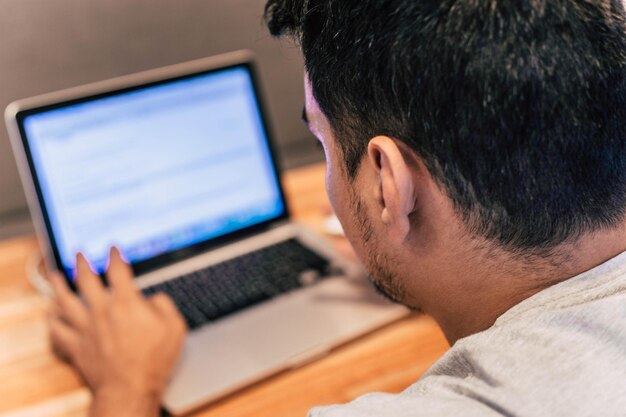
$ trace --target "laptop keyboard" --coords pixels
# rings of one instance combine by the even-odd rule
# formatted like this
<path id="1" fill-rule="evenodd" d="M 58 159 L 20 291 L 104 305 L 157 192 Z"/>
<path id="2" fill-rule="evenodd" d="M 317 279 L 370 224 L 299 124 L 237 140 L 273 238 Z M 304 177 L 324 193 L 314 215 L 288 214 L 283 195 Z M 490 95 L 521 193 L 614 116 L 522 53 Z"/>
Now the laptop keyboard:
<path id="1" fill-rule="evenodd" d="M 305 286 L 329 275 L 330 266 L 329 261 L 304 246 L 297 239 L 290 239 L 203 269 L 144 289 L 143 293 L 148 296 L 158 292 L 164 292 L 171 296 L 186 320 L 189 328 L 193 329 L 210 322 L 263 301 Z"/>

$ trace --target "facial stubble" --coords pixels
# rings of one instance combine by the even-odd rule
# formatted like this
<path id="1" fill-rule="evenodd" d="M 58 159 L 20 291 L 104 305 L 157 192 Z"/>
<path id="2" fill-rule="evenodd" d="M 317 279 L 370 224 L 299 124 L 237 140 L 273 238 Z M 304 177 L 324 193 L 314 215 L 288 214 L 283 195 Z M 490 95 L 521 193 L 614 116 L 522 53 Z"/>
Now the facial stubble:
<path id="1" fill-rule="evenodd" d="M 354 215 L 356 229 L 360 235 L 360 238 L 365 254 L 363 261 L 369 273 L 369 279 L 377 291 L 379 293 L 389 300 L 396 303 L 404 304 L 405 296 L 406 293 L 401 281 L 391 270 L 389 256 L 382 250 L 381 246 L 385 243 L 375 239 L 375 234 L 373 226 L 368 216 L 367 210 L 363 201 L 352 188 L 350 191 L 350 202 Z"/>

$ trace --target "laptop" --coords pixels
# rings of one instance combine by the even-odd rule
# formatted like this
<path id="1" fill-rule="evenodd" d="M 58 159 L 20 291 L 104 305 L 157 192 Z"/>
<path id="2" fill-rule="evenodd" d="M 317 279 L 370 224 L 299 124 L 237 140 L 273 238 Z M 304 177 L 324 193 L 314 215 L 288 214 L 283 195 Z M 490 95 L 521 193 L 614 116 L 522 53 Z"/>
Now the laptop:
<path id="1" fill-rule="evenodd" d="M 188 323 L 190 333 L 164 399 L 164 407 L 173 414 L 182 414 L 283 370 L 300 366 L 355 338 L 407 315 L 406 309 L 383 300 L 369 284 L 361 268 L 338 255 L 321 236 L 291 221 L 283 192 L 272 138 L 258 86 L 253 56 L 247 50 L 189 62 L 10 103 L 5 113 L 7 125 L 41 246 L 51 267 L 63 272 L 72 289 L 75 252 L 83 251 L 100 274 L 105 270 L 109 246 L 117 244 L 131 264 L 137 276 L 136 283 L 146 295 L 164 291 L 172 297 Z"/>

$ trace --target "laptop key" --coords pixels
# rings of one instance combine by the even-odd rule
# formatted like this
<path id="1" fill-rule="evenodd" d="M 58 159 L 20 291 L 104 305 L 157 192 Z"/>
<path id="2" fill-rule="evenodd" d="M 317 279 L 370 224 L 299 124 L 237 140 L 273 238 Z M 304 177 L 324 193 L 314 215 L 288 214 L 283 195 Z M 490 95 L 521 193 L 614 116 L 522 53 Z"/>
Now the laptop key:
<path id="1" fill-rule="evenodd" d="M 303 274 L 313 276 L 318 280 L 328 276 L 330 267 L 329 261 L 306 247 L 294 238 L 279 243 L 206 268 L 156 285 L 142 290 L 147 295 L 164 292 L 171 296 L 185 318 L 191 330 L 266 300 L 311 284 L 311 280 L 302 278 Z"/>

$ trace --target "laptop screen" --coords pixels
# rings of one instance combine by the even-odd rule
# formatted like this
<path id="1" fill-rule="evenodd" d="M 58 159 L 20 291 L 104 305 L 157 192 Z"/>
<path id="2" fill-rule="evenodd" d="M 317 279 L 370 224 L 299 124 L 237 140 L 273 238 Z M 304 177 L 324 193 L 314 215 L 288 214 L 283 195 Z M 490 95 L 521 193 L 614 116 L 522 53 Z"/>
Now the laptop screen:
<path id="1" fill-rule="evenodd" d="M 48 227 L 59 266 L 71 277 L 76 253 L 81 250 L 100 273 L 105 269 L 110 245 L 118 245 L 131 263 L 138 264 L 165 254 L 169 254 L 286 216 L 286 209 L 257 96 L 249 66 L 243 65 L 106 94 L 28 113 L 21 120 L 23 133 Z"/>

